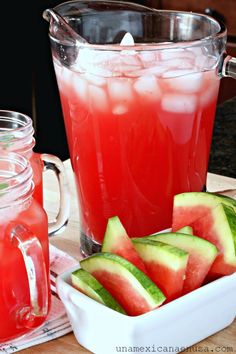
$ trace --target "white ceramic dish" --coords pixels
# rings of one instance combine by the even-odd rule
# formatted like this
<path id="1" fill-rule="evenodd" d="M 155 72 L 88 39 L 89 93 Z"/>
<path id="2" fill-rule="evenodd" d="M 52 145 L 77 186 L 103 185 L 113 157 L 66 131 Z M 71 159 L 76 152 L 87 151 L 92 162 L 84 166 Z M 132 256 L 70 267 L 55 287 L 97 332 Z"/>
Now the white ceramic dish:
<path id="1" fill-rule="evenodd" d="M 139 352 L 154 352 L 177 353 L 230 325 L 233 321 L 236 315 L 236 273 L 230 276 L 226 276 L 202 287 L 159 308 L 143 315 L 132 317 L 118 313 L 91 299 L 71 286 L 70 277 L 71 272 L 80 267 L 78 266 L 57 277 L 57 285 L 58 293 L 66 308 L 77 341 L 83 346 L 92 352 L 98 354 L 109 354 L 132 351 Z"/>

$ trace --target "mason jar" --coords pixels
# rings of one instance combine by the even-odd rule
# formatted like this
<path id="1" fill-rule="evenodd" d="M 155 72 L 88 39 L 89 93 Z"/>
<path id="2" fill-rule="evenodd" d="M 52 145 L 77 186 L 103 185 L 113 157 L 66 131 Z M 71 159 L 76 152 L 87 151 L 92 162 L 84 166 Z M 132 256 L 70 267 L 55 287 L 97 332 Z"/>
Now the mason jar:
<path id="1" fill-rule="evenodd" d="M 34 191 L 33 172 L 28 160 L 21 155 L 15 153 L 2 151 L 0 157 L 0 305 L 0 343 L 5 341 L 21 336 L 42 324 L 45 320 L 50 308 L 49 256 L 48 225 L 47 215 L 43 208 L 34 198 Z"/>

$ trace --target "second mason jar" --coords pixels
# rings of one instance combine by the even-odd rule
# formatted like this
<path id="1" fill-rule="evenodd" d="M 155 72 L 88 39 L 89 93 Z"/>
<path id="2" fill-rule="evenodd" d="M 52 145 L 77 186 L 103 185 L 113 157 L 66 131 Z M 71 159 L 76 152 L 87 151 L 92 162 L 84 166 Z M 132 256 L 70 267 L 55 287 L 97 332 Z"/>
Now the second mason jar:
<path id="1" fill-rule="evenodd" d="M 33 151 L 34 146 L 35 146 L 34 131 L 32 120 L 29 116 L 15 111 L 4 110 L 0 110 L 0 152 L 9 151 L 19 153 L 29 160 L 33 171 L 33 179 L 35 187 L 34 192 L 34 197 L 43 207 L 43 170 L 51 170 L 55 173 L 59 185 L 60 199 L 59 211 L 55 221 L 49 223 L 49 234 L 53 234 L 60 230 L 68 221 L 69 213 L 69 193 L 66 175 L 63 163 L 58 157 L 50 154 L 40 154 Z"/>

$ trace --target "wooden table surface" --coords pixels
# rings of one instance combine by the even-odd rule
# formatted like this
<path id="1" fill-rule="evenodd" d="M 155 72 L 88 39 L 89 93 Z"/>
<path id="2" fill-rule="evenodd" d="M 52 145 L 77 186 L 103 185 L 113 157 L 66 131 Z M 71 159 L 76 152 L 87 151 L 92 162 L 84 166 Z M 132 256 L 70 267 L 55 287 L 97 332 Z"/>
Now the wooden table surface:
<path id="1" fill-rule="evenodd" d="M 71 209 L 69 223 L 62 233 L 50 238 L 51 243 L 79 260 L 81 257 L 79 250 L 79 214 L 73 175 L 69 159 L 65 163 L 71 196 Z M 206 339 L 185 351 L 182 353 L 199 352 L 224 353 L 236 353 L 236 319 L 229 327 Z M 90 353 L 90 352 L 78 344 L 72 332 L 62 337 L 21 351 L 23 353 L 32 354 L 36 353 L 45 354 L 75 354 Z M 58 192 L 54 177 L 49 171 L 45 173 L 44 180 L 45 189 L 44 192 L 45 207 L 51 219 L 57 214 Z M 236 179 L 221 176 L 208 173 L 207 189 L 212 192 L 216 192 L 223 191 L 223 194 L 231 196 L 236 199 Z"/>

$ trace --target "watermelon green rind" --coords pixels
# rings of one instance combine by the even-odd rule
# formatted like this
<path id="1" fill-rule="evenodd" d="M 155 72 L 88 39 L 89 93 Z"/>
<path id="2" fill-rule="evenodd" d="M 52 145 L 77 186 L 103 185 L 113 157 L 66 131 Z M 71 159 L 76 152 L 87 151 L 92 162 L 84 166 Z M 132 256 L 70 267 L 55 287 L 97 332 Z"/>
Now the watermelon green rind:
<path id="1" fill-rule="evenodd" d="M 221 202 L 224 204 L 232 206 L 234 208 L 236 208 L 236 200 L 227 196 L 218 194 L 216 193 L 214 193 L 215 196 L 221 199 Z M 208 194 L 212 194 L 213 193 L 205 192 Z"/>
<path id="2" fill-rule="evenodd" d="M 236 240 L 236 221 L 235 223 L 236 214 L 234 211 L 234 209 L 229 206 L 221 204 L 212 210 L 213 217 L 215 221 L 214 225 L 214 229 L 216 230 L 219 239 L 223 246 L 224 250 L 224 257 L 226 261 L 236 265 L 236 254 L 235 250 Z"/>
<path id="3" fill-rule="evenodd" d="M 183 226 L 185 227 L 180 228 L 182 229 L 176 230 L 176 233 L 180 233 L 185 234 L 193 235 L 193 230 L 191 226 Z"/>
<path id="4" fill-rule="evenodd" d="M 150 239 L 156 240 L 167 243 L 180 248 L 184 250 L 189 253 L 189 257 L 187 266 L 185 274 L 185 278 L 183 286 L 182 294 L 186 294 L 200 287 L 204 281 L 210 269 L 218 254 L 218 249 L 211 243 L 199 237 L 193 235 L 177 233 L 163 233 L 149 236 Z"/>
<path id="5" fill-rule="evenodd" d="M 107 224 L 104 238 L 101 251 L 103 252 L 107 252 L 116 254 L 126 259 L 133 264 L 143 272 L 147 274 L 146 269 L 140 257 L 136 251 L 127 233 L 118 216 L 114 216 L 109 218 Z"/>
<path id="6" fill-rule="evenodd" d="M 236 267 L 235 239 L 236 229 L 235 221 L 236 215 L 233 208 L 229 206 L 222 204 L 218 204 L 215 208 L 211 209 L 207 214 L 193 222 L 192 225 L 195 234 L 215 244 L 219 251 L 215 261 L 211 268 L 210 273 L 223 274 L 230 274 L 235 271 Z"/>
<path id="7" fill-rule="evenodd" d="M 171 245 L 181 249 L 187 252 L 192 251 L 194 251 L 194 253 L 198 253 L 201 258 L 203 257 L 207 260 L 213 260 L 216 256 L 218 252 L 218 250 L 216 246 L 210 242 L 202 238 L 192 235 L 188 234 L 176 233 L 158 233 L 145 237 L 151 240 L 163 242 Z"/>
<path id="8" fill-rule="evenodd" d="M 192 226 L 192 223 L 199 218 L 203 217 L 207 213 L 218 205 L 223 203 L 225 205 L 231 206 L 236 211 L 236 201 L 229 197 L 207 192 L 188 192 L 175 195 L 174 200 L 173 210 L 172 227 L 173 232 L 174 232 L 184 226 L 188 225 Z"/>
<path id="9" fill-rule="evenodd" d="M 126 314 L 124 310 L 106 289 L 97 281 L 95 277 L 94 277 L 89 273 L 83 269 L 79 269 L 71 273 L 71 279 L 72 283 L 75 287 L 86 295 L 98 302 L 103 304 L 108 307 L 116 311 L 121 313 Z"/>
<path id="10" fill-rule="evenodd" d="M 153 239 L 151 239 L 148 237 L 141 238 L 132 238 L 132 241 L 137 251 L 140 252 L 140 250 L 143 246 L 148 247 L 148 252 L 142 253 L 142 259 L 149 262 L 158 258 L 158 261 L 164 264 L 169 268 L 175 270 L 186 266 L 186 264 L 188 257 L 188 253 L 183 250 L 166 243 Z"/>
<path id="11" fill-rule="evenodd" d="M 226 217 L 228 221 L 229 227 L 231 231 L 234 245 L 235 255 L 236 257 L 236 214 L 233 208 L 229 206 L 225 205 L 223 205 L 223 207 Z"/>
<path id="12" fill-rule="evenodd" d="M 149 239 L 146 237 L 141 238 L 136 238 L 132 240 L 135 247 L 137 251 L 140 255 L 147 269 L 148 273 L 150 277 L 157 286 L 162 290 L 166 297 L 167 301 L 171 301 L 180 296 L 182 292 L 189 257 L 188 253 L 178 248 L 163 242 L 158 241 Z"/>
<path id="13" fill-rule="evenodd" d="M 232 198 L 225 196 L 217 194 L 206 192 L 186 192 L 188 193 L 183 193 L 175 195 L 174 200 L 174 206 L 186 206 L 190 205 L 192 206 L 201 204 L 205 206 L 214 207 L 219 204 L 222 203 L 226 205 L 228 205 L 234 208 L 236 208 L 236 201 Z"/>
<path id="14" fill-rule="evenodd" d="M 109 218 L 107 224 L 105 234 L 102 245 L 102 252 L 111 252 L 111 248 L 119 246 L 117 244 L 123 235 L 127 235 L 128 238 L 128 236 L 125 229 L 117 216 L 116 216 Z"/>
<path id="15" fill-rule="evenodd" d="M 97 253 L 91 256 L 84 259 L 80 262 L 81 267 L 90 273 L 101 270 L 102 271 L 106 271 L 123 277 L 132 284 L 132 288 L 142 296 L 152 308 L 160 306 L 165 300 L 165 296 L 157 286 L 141 271 L 131 263 L 125 259 L 117 255 L 106 252 L 102 253 Z"/>

